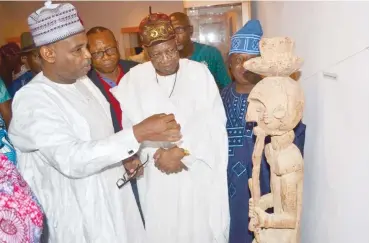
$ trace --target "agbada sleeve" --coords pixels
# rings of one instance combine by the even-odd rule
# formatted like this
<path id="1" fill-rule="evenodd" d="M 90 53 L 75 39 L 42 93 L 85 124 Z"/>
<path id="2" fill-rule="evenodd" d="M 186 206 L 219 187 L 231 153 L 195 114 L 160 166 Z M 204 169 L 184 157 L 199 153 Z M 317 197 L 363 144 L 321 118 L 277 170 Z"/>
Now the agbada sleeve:
<path id="1" fill-rule="evenodd" d="M 182 161 L 189 168 L 196 163 L 205 163 L 210 169 L 223 163 L 223 166 L 227 164 L 228 152 L 228 141 L 226 129 L 226 117 L 224 107 L 221 99 L 220 94 L 213 77 L 208 69 L 204 67 L 203 69 L 206 85 L 202 86 L 204 89 L 203 96 L 201 100 L 202 104 L 200 109 L 196 112 L 187 120 L 186 124 L 182 126 L 182 140 L 179 146 L 189 151 L 190 155 L 185 157 Z"/>
<path id="2" fill-rule="evenodd" d="M 44 157 L 44 161 L 66 176 L 73 178 L 82 178 L 94 174 L 131 156 L 137 152 L 140 145 L 134 136 L 132 128 L 127 128 L 122 131 L 100 140 L 84 141 L 80 139 L 74 134 L 71 126 L 65 118 L 62 110 L 41 90 L 32 89 L 25 86 L 17 94 L 13 102 L 13 116 L 9 130 L 10 137 L 15 147 L 23 153 L 39 152 Z"/>

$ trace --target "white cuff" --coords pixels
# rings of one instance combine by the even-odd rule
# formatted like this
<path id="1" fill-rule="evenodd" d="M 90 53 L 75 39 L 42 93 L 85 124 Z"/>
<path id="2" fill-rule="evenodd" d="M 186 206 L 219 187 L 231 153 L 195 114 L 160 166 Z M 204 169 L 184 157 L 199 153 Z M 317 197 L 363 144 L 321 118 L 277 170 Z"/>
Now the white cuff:
<path id="1" fill-rule="evenodd" d="M 140 147 L 140 144 L 135 137 L 134 133 L 132 128 L 125 128 L 121 131 L 119 131 L 119 134 L 121 143 L 120 144 L 122 145 L 121 149 L 125 148 L 127 154 L 127 158 L 131 157 L 132 156 L 137 153 Z"/>

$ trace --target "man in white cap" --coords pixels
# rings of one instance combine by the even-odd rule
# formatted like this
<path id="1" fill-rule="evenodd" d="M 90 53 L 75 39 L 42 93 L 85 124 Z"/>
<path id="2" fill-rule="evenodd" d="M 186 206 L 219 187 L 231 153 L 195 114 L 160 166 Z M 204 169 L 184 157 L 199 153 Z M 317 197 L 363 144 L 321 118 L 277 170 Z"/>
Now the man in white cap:
<path id="1" fill-rule="evenodd" d="M 90 54 L 87 49 L 87 38 L 76 10 L 71 4 L 52 4 L 48 1 L 45 6 L 29 16 L 28 22 L 35 44 L 39 49 L 42 62 L 42 71 L 27 85 L 18 92 L 13 102 L 13 118 L 10 128 L 10 136 L 19 153 L 19 169 L 35 193 L 46 215 L 49 234 L 48 242 L 79 243 L 144 243 L 144 227 L 130 186 L 116 187 L 116 181 L 125 173 L 121 161 L 135 154 L 143 141 L 178 141 L 180 137 L 180 128 L 172 115 L 154 115 L 136 124 L 132 129 L 127 128 L 114 134 L 108 103 L 102 94 L 86 76 L 90 68 Z"/>

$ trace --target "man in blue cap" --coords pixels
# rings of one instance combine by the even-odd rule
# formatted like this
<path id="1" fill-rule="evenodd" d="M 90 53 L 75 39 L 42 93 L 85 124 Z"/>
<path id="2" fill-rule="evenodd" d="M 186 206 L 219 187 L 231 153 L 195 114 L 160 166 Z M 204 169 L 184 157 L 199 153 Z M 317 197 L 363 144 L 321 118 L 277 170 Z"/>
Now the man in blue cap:
<path id="1" fill-rule="evenodd" d="M 235 81 L 222 90 L 221 96 L 225 107 L 227 118 L 227 127 L 229 146 L 229 157 L 227 170 L 230 212 L 230 230 L 229 243 L 251 243 L 253 239 L 253 234 L 248 230 L 249 220 L 248 214 L 249 210 L 249 200 L 251 196 L 248 184 L 248 180 L 252 174 L 252 154 L 254 149 L 255 139 L 253 132 L 254 123 L 245 121 L 245 117 L 247 109 L 247 101 L 248 95 L 252 89 L 262 78 L 261 76 L 243 68 L 244 61 L 260 56 L 259 42 L 263 34 L 262 28 L 258 20 L 250 20 L 231 38 L 231 48 L 229 54 L 229 61 L 232 75 Z M 261 164 L 260 181 L 261 195 L 270 192 L 270 169 L 266 161 L 265 156 L 263 156 Z M 302 153 L 305 137 L 305 125 L 301 123 L 295 129 L 296 138 L 294 142 L 300 149 Z M 267 138 L 266 144 L 270 142 L 270 138 Z"/>

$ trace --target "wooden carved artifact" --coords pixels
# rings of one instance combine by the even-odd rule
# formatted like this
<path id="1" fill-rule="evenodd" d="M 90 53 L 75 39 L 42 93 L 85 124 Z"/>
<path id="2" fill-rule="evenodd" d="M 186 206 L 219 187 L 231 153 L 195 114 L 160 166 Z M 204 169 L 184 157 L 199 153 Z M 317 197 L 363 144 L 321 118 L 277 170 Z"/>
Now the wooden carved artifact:
<path id="1" fill-rule="evenodd" d="M 303 159 L 299 149 L 293 142 L 295 134 L 293 130 L 302 118 L 304 103 L 304 97 L 302 89 L 298 82 L 289 77 L 302 66 L 303 60 L 293 55 L 294 41 L 286 37 L 277 37 L 275 38 L 265 38 L 260 41 L 261 57 L 251 59 L 244 64 L 245 69 L 266 77 L 255 86 L 249 95 L 248 100 L 249 104 L 246 116 L 247 122 L 256 122 L 258 126 L 254 127 L 254 133 L 257 137 L 253 157 L 253 165 L 252 178 L 249 182 L 252 198 L 250 202 L 250 222 L 249 229 L 255 233 L 254 243 L 300 243 L 300 221 L 302 209 L 303 177 Z M 261 158 L 264 146 L 264 140 L 267 135 L 271 135 L 271 142 L 265 146 L 265 154 L 271 170 L 271 193 L 264 195 L 260 197 L 260 185 L 259 178 Z M 268 208 L 273 208 L 273 214 L 265 212 Z"/>

